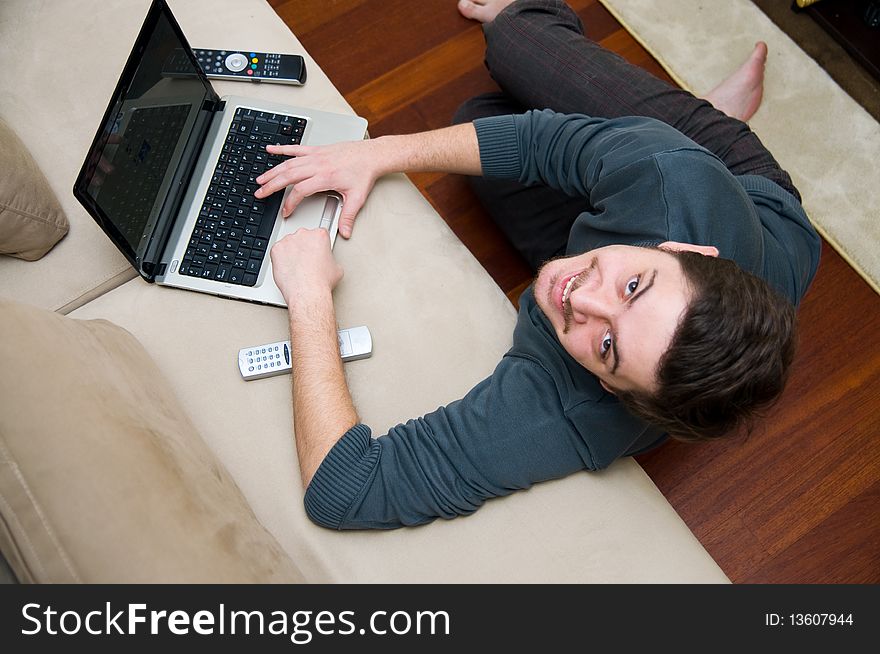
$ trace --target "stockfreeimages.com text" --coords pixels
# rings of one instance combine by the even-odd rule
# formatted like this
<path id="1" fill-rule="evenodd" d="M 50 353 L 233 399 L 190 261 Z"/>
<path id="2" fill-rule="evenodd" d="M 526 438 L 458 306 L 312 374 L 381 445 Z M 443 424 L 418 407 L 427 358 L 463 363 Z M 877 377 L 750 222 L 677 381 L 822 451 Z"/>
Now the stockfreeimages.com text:
<path id="1" fill-rule="evenodd" d="M 373 611 L 364 625 L 358 628 L 354 611 L 319 611 L 303 610 L 294 612 L 229 610 L 221 603 L 216 611 L 200 610 L 192 613 L 182 610 L 149 610 L 144 603 L 130 603 L 120 610 L 114 609 L 108 601 L 103 610 L 94 610 L 84 613 L 74 610 L 59 611 L 50 606 L 31 603 L 22 606 L 22 616 L 26 622 L 20 633 L 27 636 L 40 634 L 57 635 L 73 635 L 83 633 L 94 635 L 135 635 L 139 634 L 206 635 L 285 635 L 295 644 L 307 644 L 317 635 L 422 635 L 450 635 L 450 615 L 445 611 Z"/>

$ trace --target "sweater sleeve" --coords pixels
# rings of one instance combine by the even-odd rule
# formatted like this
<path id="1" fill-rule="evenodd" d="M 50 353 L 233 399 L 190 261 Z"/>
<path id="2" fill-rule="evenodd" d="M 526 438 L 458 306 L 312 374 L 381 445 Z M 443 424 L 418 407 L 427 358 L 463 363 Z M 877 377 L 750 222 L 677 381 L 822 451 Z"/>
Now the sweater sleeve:
<path id="1" fill-rule="evenodd" d="M 516 179 L 525 185 L 544 184 L 573 196 L 589 197 L 601 179 L 635 163 L 641 162 L 659 153 L 680 149 L 703 150 L 696 143 L 665 123 L 647 117 L 627 117 L 611 119 L 595 118 L 577 114 L 560 114 L 547 109 L 529 111 L 523 114 L 481 118 L 474 121 L 478 139 L 483 175 L 489 177 Z"/>
<path id="2" fill-rule="evenodd" d="M 586 467 L 584 454 L 577 444 L 577 436 L 564 415 L 551 378 L 537 363 L 506 356 L 492 374 L 463 398 L 425 416 L 396 426 L 380 438 L 372 438 L 368 426 L 356 425 L 339 440 L 324 459 L 306 491 L 304 502 L 309 517 L 318 524 L 333 529 L 392 528 L 473 513 L 489 498 L 506 495 L 540 481 L 561 477 Z"/>

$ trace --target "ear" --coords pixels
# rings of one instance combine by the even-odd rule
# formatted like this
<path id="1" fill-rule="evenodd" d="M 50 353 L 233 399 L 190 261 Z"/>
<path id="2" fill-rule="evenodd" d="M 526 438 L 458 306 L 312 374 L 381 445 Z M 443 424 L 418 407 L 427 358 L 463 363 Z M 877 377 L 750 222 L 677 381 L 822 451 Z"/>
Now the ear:
<path id="1" fill-rule="evenodd" d="M 660 248 L 672 251 L 690 251 L 699 253 L 705 256 L 718 257 L 719 253 L 718 249 L 714 246 L 704 246 L 686 243 L 671 241 L 667 241 L 659 245 Z"/>
<path id="2" fill-rule="evenodd" d="M 603 380 L 599 379 L 600 383 L 604 390 L 613 395 L 617 395 L 614 389 L 610 386 Z"/>

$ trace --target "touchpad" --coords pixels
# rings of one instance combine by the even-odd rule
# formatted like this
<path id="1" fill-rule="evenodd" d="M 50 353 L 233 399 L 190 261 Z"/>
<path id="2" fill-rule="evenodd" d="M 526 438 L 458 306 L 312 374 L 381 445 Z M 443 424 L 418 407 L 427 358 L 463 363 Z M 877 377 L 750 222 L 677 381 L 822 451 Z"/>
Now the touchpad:
<path id="1" fill-rule="evenodd" d="M 293 213 L 286 218 L 278 217 L 276 223 L 279 227 L 277 237 L 278 239 L 301 228 L 307 228 L 311 229 L 321 227 L 329 230 L 333 224 L 333 220 L 339 208 L 340 200 L 338 196 L 327 194 L 317 194 L 302 200 Z"/>

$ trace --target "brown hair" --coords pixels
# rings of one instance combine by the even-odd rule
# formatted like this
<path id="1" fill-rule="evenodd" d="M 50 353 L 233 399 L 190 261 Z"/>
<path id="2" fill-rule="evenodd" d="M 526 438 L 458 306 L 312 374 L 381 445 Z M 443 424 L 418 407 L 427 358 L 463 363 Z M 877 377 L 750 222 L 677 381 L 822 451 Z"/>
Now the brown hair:
<path id="1" fill-rule="evenodd" d="M 678 259 L 693 295 L 668 348 L 659 361 L 656 376 L 658 388 L 654 394 L 620 391 L 618 396 L 628 409 L 678 439 L 691 441 L 714 439 L 742 427 L 751 428 L 755 419 L 782 394 L 796 347 L 796 317 L 793 305 L 761 279 L 744 271 L 732 261 L 687 251 L 670 253 Z"/>

